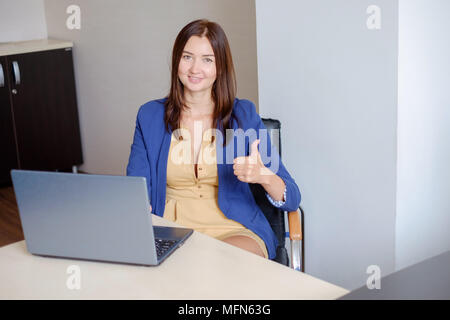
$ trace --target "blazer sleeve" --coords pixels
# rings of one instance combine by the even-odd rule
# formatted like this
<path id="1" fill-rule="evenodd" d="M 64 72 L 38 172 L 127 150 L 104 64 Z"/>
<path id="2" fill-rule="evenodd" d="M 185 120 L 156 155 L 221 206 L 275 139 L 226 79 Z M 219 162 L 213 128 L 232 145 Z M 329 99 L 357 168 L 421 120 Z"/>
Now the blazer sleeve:
<path id="1" fill-rule="evenodd" d="M 148 195 L 149 195 L 149 201 L 151 201 L 151 181 L 149 159 L 148 161 L 147 152 L 148 152 L 146 144 L 143 137 L 142 129 L 140 117 L 140 112 L 139 110 L 136 121 L 136 125 L 133 142 L 131 146 L 131 150 L 127 167 L 126 171 L 127 176 L 132 176 L 145 177 L 146 179 Z"/>
<path id="2" fill-rule="evenodd" d="M 279 153 L 275 146 L 272 146 L 269 133 L 262 120 L 256 111 L 255 105 L 250 101 L 250 106 L 248 111 L 251 111 L 251 118 L 256 128 L 257 135 L 260 140 L 259 148 L 264 165 L 281 178 L 285 182 L 286 188 L 286 201 L 279 208 L 284 211 L 297 211 L 301 201 L 301 194 L 298 186 L 285 167 L 280 158 Z"/>

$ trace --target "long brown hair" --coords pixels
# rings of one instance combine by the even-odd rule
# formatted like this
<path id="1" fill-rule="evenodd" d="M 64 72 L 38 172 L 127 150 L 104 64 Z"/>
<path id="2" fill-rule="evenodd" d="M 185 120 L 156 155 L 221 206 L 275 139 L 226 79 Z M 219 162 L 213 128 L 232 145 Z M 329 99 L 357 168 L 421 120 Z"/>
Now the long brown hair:
<path id="1" fill-rule="evenodd" d="M 165 117 L 164 119 L 167 132 L 169 123 L 173 130 L 180 128 L 180 117 L 182 108 L 185 104 L 184 97 L 184 87 L 178 76 L 178 69 L 184 47 L 191 36 L 204 36 L 209 40 L 214 52 L 216 64 L 216 79 L 212 88 L 212 98 L 215 104 L 213 119 L 213 128 L 217 128 L 217 124 L 225 137 L 225 130 L 231 128 L 231 116 L 236 93 L 236 81 L 231 52 L 227 38 L 222 28 L 216 23 L 203 19 L 190 22 L 182 29 L 177 36 L 173 48 L 172 55 L 171 78 L 171 87 L 165 103 Z"/>

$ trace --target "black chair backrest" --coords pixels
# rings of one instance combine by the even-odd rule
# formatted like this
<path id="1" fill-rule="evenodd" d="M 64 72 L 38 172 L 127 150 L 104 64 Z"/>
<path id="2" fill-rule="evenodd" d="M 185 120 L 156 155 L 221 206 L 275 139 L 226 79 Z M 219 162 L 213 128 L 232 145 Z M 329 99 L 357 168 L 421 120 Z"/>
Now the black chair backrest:
<path id="1" fill-rule="evenodd" d="M 259 184 L 250 184 L 250 187 L 256 202 L 266 217 L 274 232 L 277 238 L 278 244 L 276 257 L 272 259 L 284 265 L 289 266 L 289 261 L 287 251 L 285 247 L 285 227 L 284 212 L 271 204 L 266 197 L 264 188 Z M 262 120 L 269 133 L 271 139 L 271 143 L 277 147 L 281 158 L 281 133 L 280 135 L 281 124 L 279 120 L 266 118 L 262 118 Z"/>

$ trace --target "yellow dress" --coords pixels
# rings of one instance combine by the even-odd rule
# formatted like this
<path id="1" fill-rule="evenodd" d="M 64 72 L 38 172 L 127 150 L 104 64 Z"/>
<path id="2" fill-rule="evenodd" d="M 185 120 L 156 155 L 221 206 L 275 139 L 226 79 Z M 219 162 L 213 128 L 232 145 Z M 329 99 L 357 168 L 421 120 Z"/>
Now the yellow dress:
<path id="1" fill-rule="evenodd" d="M 186 132 L 178 140 L 172 132 L 167 168 L 167 180 L 165 209 L 163 217 L 183 226 L 188 227 L 220 240 L 236 235 L 248 236 L 256 241 L 267 259 L 268 253 L 264 242 L 259 236 L 236 221 L 227 218 L 220 209 L 218 205 L 218 181 L 216 151 L 216 141 L 212 137 L 212 130 L 205 130 L 199 153 L 198 168 L 198 178 L 195 172 L 194 161 L 191 161 L 191 145 L 186 129 L 182 128 L 180 132 Z"/>

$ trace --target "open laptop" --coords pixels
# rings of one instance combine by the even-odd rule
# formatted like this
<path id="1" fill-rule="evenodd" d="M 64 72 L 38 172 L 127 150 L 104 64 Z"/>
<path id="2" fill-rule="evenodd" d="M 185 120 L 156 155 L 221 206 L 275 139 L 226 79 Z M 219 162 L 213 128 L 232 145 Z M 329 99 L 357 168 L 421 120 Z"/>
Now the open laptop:
<path id="1" fill-rule="evenodd" d="M 192 234 L 193 229 L 153 226 L 150 210 L 146 183 L 146 179 L 142 177 L 79 174 L 22 170 L 10 170 L 26 243 L 29 252 L 36 255 L 143 265 L 158 265 L 163 261 Z"/>

